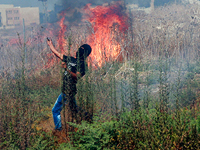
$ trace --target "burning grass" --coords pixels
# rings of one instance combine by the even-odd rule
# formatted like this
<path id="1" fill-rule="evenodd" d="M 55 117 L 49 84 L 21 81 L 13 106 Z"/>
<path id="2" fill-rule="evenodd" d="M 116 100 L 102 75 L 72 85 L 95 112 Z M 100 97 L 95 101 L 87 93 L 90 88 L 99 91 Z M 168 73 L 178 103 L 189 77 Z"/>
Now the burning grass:
<path id="1" fill-rule="evenodd" d="M 76 96 L 78 105 L 95 116 L 92 123 L 86 123 L 80 113 L 78 120 L 73 119 L 67 108 L 63 111 L 62 118 L 66 128 L 60 139 L 56 140 L 51 131 L 53 127 L 51 115 L 51 108 L 60 92 L 61 78 L 61 70 L 59 62 L 51 55 L 45 42 L 46 35 L 53 36 L 49 29 L 38 28 L 38 32 L 31 32 L 36 40 L 28 45 L 27 43 L 27 62 L 25 65 L 25 58 L 16 56 L 15 59 L 15 54 L 23 54 L 23 46 L 10 45 L 0 49 L 3 55 L 0 60 L 5 68 L 2 73 L 0 85 L 1 93 L 0 102 L 1 106 L 0 111 L 0 143 L 0 148 L 8 148 L 25 149 L 30 147 L 48 149 L 55 149 L 59 147 L 65 149 L 74 147 L 80 149 L 179 149 L 199 149 L 200 132 L 199 115 L 199 68 L 199 29 L 198 18 L 193 20 L 194 16 L 199 16 L 194 12 L 200 12 L 198 7 L 194 6 L 171 5 L 156 9 L 153 13 L 149 14 L 133 11 L 132 14 L 126 12 L 119 3 L 113 3 L 113 5 L 94 7 L 87 5 L 87 16 L 85 24 L 75 27 L 66 27 L 64 17 L 56 24 L 58 37 L 52 38 L 60 52 L 67 54 L 69 53 L 74 55 L 76 50 L 81 44 L 89 42 L 93 48 L 93 52 L 89 60 L 90 67 L 86 75 L 77 84 L 78 92 Z"/>

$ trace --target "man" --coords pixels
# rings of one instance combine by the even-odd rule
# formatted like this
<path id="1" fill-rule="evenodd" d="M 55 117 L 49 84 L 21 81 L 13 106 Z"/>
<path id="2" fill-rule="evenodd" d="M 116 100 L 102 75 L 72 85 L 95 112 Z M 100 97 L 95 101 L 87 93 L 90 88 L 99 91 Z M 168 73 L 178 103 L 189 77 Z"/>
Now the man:
<path id="1" fill-rule="evenodd" d="M 87 66 L 85 62 L 85 60 L 90 54 L 92 49 L 91 48 L 88 44 L 84 44 L 81 46 L 80 47 L 76 53 L 76 58 L 70 56 L 66 56 L 58 52 L 53 45 L 52 40 L 47 39 L 47 43 L 49 46 L 51 50 L 57 57 L 63 61 L 62 63 L 62 67 L 66 70 L 65 71 L 63 75 L 63 79 L 62 92 L 57 99 L 52 110 L 55 127 L 55 129 L 60 131 L 62 130 L 61 117 L 60 113 L 62 109 L 64 103 L 69 102 L 69 105 L 73 115 L 78 112 L 75 97 L 77 91 L 76 86 L 76 84 L 78 79 L 85 75 L 85 71 Z"/>

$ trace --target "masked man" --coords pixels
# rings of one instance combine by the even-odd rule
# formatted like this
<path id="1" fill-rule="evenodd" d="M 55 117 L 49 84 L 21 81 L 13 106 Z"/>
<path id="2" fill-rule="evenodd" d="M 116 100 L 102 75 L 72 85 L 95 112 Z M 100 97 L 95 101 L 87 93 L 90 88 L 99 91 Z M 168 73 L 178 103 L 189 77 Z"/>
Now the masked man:
<path id="1" fill-rule="evenodd" d="M 63 80 L 62 91 L 60 95 L 58 97 L 56 101 L 52 110 L 55 127 L 55 129 L 61 131 L 62 129 L 61 118 L 61 114 L 60 114 L 63 107 L 63 104 L 68 103 L 72 112 L 72 115 L 78 112 L 76 103 L 75 96 L 77 92 L 76 86 L 77 80 L 85 75 L 85 73 L 87 65 L 85 61 L 86 59 L 90 54 L 92 50 L 89 44 L 84 44 L 81 46 L 80 47 L 76 53 L 76 58 L 69 56 L 64 55 L 58 52 L 55 48 L 51 40 L 48 39 L 47 42 L 51 50 L 58 58 L 62 60 L 62 66 L 65 70 L 63 76 Z"/>

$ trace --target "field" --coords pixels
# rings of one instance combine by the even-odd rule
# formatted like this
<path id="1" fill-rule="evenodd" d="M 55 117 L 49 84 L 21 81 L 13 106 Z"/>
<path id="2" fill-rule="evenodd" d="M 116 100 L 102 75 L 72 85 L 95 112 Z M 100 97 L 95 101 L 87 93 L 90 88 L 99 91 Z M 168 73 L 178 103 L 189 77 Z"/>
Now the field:
<path id="1" fill-rule="evenodd" d="M 22 40 L 23 31 L 18 31 L 14 40 L 1 39 L 1 50 L 0 101 L 0 149 L 40 149 L 79 149 L 83 150 L 114 149 L 200 149 L 200 83 L 200 56 L 199 9 L 195 4 L 186 6 L 173 4 L 157 8 L 150 14 L 138 11 L 130 12 L 121 8 L 122 20 L 107 26 L 92 22 L 102 18 L 95 18 L 78 26 L 63 26 L 64 20 L 54 24 L 42 25 L 35 28 L 27 27 L 26 34 L 27 43 Z M 75 56 L 75 51 L 83 43 L 91 43 L 94 52 L 88 60 L 89 68 L 85 76 L 78 81 L 77 86 L 78 92 L 76 96 L 77 105 L 94 116 L 92 120 L 84 116 L 84 112 L 80 112 L 76 119 L 72 116 L 68 104 L 62 109 L 62 122 L 64 129 L 57 134 L 53 133 L 54 127 L 51 109 L 61 91 L 62 73 L 61 63 L 51 52 L 46 43 L 46 37 L 51 37 L 58 50 L 68 55 Z M 127 19 L 127 24 L 120 24 L 123 19 Z M 113 4 L 112 10 L 119 7 Z M 109 10 L 109 6 L 105 6 L 105 10 Z M 100 15 L 105 17 L 105 13 Z"/>

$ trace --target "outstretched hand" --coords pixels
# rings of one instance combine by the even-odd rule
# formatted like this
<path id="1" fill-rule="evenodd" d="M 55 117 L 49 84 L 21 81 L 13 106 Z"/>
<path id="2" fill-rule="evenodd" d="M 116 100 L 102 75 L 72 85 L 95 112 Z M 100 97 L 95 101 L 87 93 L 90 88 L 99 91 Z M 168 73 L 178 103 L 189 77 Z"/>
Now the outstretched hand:
<path id="1" fill-rule="evenodd" d="M 53 46 L 52 40 L 47 37 L 47 43 L 50 47 Z"/>
<path id="2" fill-rule="evenodd" d="M 59 53 L 54 46 L 51 39 L 47 38 L 47 43 L 49 46 L 51 50 L 56 56 L 62 60 L 63 60 L 63 54 Z"/>

